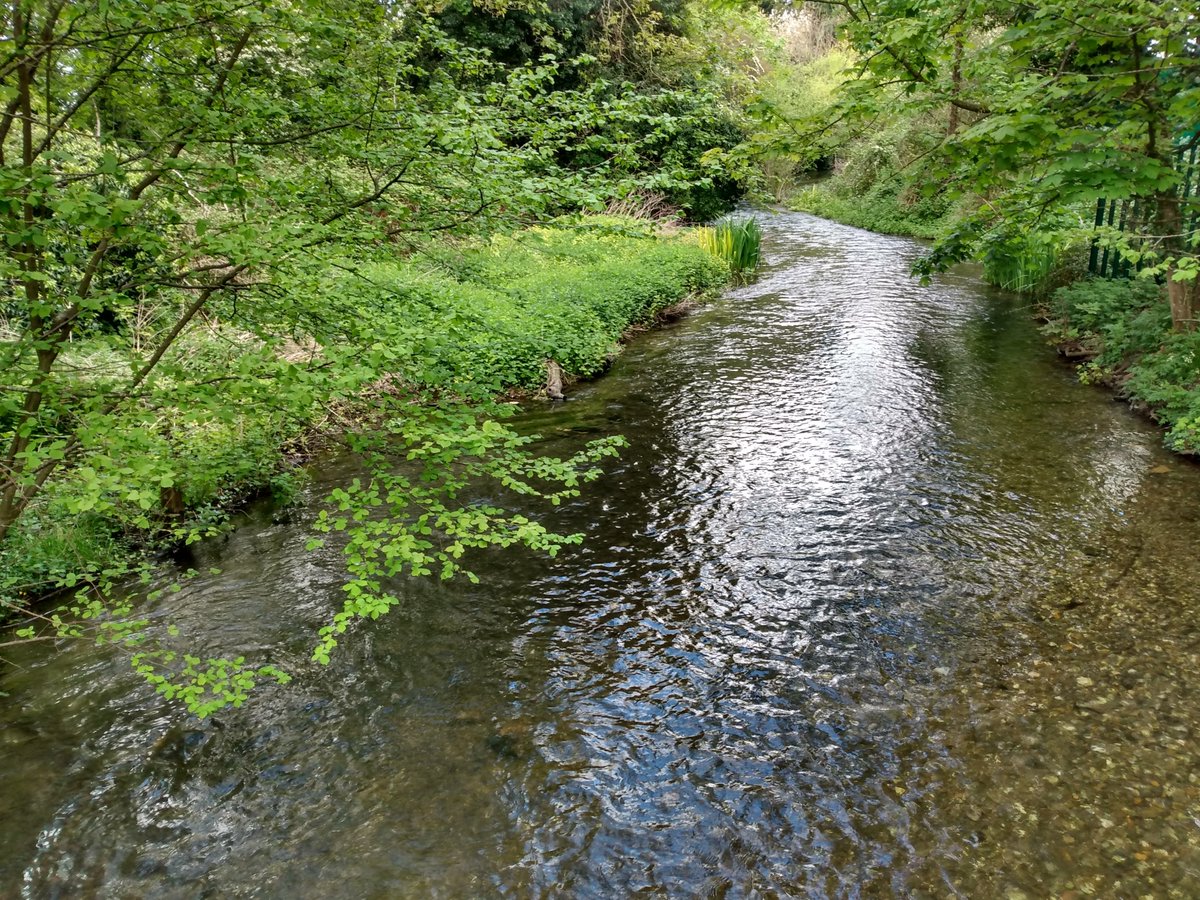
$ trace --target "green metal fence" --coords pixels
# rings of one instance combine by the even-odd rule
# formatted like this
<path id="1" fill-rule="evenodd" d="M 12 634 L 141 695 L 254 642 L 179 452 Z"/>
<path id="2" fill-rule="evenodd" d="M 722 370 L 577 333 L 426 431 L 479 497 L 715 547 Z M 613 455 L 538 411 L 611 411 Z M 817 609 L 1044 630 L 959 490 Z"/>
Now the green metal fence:
<path id="1" fill-rule="evenodd" d="M 1115 227 L 1121 232 L 1129 234 L 1131 243 L 1137 244 L 1149 238 L 1153 231 L 1156 215 L 1155 202 L 1150 199 L 1133 198 L 1109 200 L 1101 199 L 1097 201 L 1094 223 L 1096 229 L 1106 226 Z M 1176 165 L 1184 176 L 1177 193 L 1180 198 L 1184 233 L 1194 235 L 1200 222 L 1200 170 L 1197 166 L 1197 144 L 1193 137 L 1190 150 L 1181 150 L 1176 156 Z M 1089 260 L 1089 273 L 1100 277 L 1111 278 L 1130 277 L 1140 270 L 1141 264 L 1134 266 L 1117 252 L 1102 246 L 1094 239 L 1091 246 Z"/>

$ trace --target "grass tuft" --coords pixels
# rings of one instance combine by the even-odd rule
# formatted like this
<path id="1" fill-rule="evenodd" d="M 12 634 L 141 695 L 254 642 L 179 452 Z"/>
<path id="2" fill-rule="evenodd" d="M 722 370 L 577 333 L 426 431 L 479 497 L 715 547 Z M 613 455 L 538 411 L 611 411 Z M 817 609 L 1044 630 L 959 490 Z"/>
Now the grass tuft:
<path id="1" fill-rule="evenodd" d="M 734 278 L 747 279 L 758 267 L 761 257 L 762 231 L 756 220 L 751 218 L 741 221 L 723 220 L 713 226 L 697 229 L 697 236 L 701 247 L 714 256 L 728 263 Z"/>

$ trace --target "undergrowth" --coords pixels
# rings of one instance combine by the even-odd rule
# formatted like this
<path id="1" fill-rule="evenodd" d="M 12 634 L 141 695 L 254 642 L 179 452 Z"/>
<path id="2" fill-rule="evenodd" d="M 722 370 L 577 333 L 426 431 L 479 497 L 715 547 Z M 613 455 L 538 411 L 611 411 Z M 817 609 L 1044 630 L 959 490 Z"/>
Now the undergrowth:
<path id="1" fill-rule="evenodd" d="M 1047 334 L 1060 343 L 1074 345 L 1089 360 L 1079 368 L 1083 381 L 1112 385 L 1125 397 L 1149 412 L 1167 428 L 1166 445 L 1179 453 L 1200 454 L 1200 332 L 1180 333 L 1172 332 L 1170 312 L 1161 286 L 1148 279 L 1087 280 L 1056 290 L 1048 305 Z"/>
<path id="2" fill-rule="evenodd" d="M 834 186 L 815 185 L 797 193 L 790 199 L 789 204 L 792 209 L 809 213 L 849 225 L 885 234 L 931 239 L 935 238 L 948 226 L 950 209 L 944 201 L 938 198 L 905 198 L 895 182 L 881 182 L 863 194 L 843 193 Z"/>
<path id="3" fill-rule="evenodd" d="M 20 605 L 73 577 L 134 566 L 146 550 L 219 530 L 229 511 L 250 495 L 269 490 L 278 503 L 296 499 L 303 474 L 293 466 L 305 438 L 334 409 L 340 422 L 371 409 L 371 386 L 380 381 L 449 390 L 461 397 L 482 400 L 511 388 L 536 389 L 545 382 L 545 360 L 555 359 L 569 376 L 586 379 L 602 372 L 618 349 L 623 331 L 688 296 L 726 283 L 729 267 L 705 252 L 691 235 L 657 236 L 644 221 L 606 218 L 532 229 L 462 249 L 443 244 L 406 258 L 391 247 L 369 247 L 357 258 L 339 260 L 313 284 L 291 288 L 316 291 L 329 321 L 308 323 L 291 348 L 317 364 L 291 363 L 250 335 L 219 323 L 196 332 L 183 352 L 206 370 L 262 373 L 235 411 L 221 418 L 140 409 L 102 456 L 120 477 L 120 492 L 107 487 L 119 480 L 91 467 L 69 472 L 32 507 L 0 549 L 0 607 Z M 105 346 L 80 341 L 71 350 L 90 364 L 78 368 L 92 378 L 105 377 Z"/>

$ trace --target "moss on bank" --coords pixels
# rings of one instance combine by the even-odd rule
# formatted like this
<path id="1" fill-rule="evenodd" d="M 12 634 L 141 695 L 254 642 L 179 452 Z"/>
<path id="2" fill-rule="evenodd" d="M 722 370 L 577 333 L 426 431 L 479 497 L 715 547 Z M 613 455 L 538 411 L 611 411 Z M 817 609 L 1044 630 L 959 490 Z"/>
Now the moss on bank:
<path id="1" fill-rule="evenodd" d="M 151 408 L 138 409 L 101 457 L 113 472 L 71 470 L 40 497 L 0 547 L 0 610 L 96 574 L 126 570 L 155 548 L 220 527 L 228 512 L 253 494 L 269 490 L 282 501 L 296 494 L 306 437 L 328 423 L 331 407 L 343 416 L 370 411 L 370 388 L 382 379 L 481 399 L 512 388 L 535 389 L 544 384 L 546 359 L 554 358 L 572 378 L 593 378 L 609 364 L 623 332 L 686 297 L 718 287 L 728 280 L 728 267 L 703 251 L 688 233 L 663 236 L 632 220 L 595 219 L 571 226 L 536 228 L 467 248 L 439 245 L 420 255 L 402 259 L 392 247 L 374 247 L 339 261 L 305 290 L 318 291 L 324 322 L 301 323 L 286 341 L 270 343 L 217 321 L 189 335 L 184 351 L 198 372 L 214 372 L 210 390 L 236 392 L 207 408 L 167 415 Z M 105 347 L 81 342 L 71 352 L 103 358 Z M 239 381 L 222 379 L 223 372 L 238 372 Z"/>

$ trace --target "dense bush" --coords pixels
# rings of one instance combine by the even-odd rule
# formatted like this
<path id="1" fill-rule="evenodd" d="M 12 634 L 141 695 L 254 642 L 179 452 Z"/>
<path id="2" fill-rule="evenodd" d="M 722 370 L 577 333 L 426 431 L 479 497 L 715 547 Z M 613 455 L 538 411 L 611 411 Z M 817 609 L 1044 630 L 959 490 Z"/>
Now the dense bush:
<path id="1" fill-rule="evenodd" d="M 924 189 L 933 182 L 923 178 L 923 166 L 942 138 L 938 125 L 923 112 L 894 116 L 877 129 L 852 141 L 843 149 L 836 174 L 828 180 L 798 193 L 790 202 L 794 208 L 881 233 L 934 239 L 947 229 L 953 209 L 944 191 L 931 193 Z"/>
<path id="2" fill-rule="evenodd" d="M 1170 315 L 1162 296 L 1162 288 L 1151 280 L 1136 279 L 1128 280 L 1086 279 L 1060 289 L 1051 297 L 1049 308 L 1057 332 L 1070 339 L 1079 339 L 1097 354 L 1096 363 L 1113 367 L 1131 356 L 1151 352 L 1159 347 L 1170 328 Z"/>
<path id="3" fill-rule="evenodd" d="M 597 91 L 596 101 L 604 110 L 604 115 L 591 115 L 588 121 L 579 123 L 579 134 L 570 138 L 558 156 L 558 163 L 568 171 L 606 173 L 612 179 L 661 194 L 691 222 L 709 221 L 731 210 L 747 190 L 746 180 L 721 161 L 721 155 L 738 146 L 747 137 L 742 127 L 712 91 L 693 89 L 674 89 L 638 96 Z"/>

